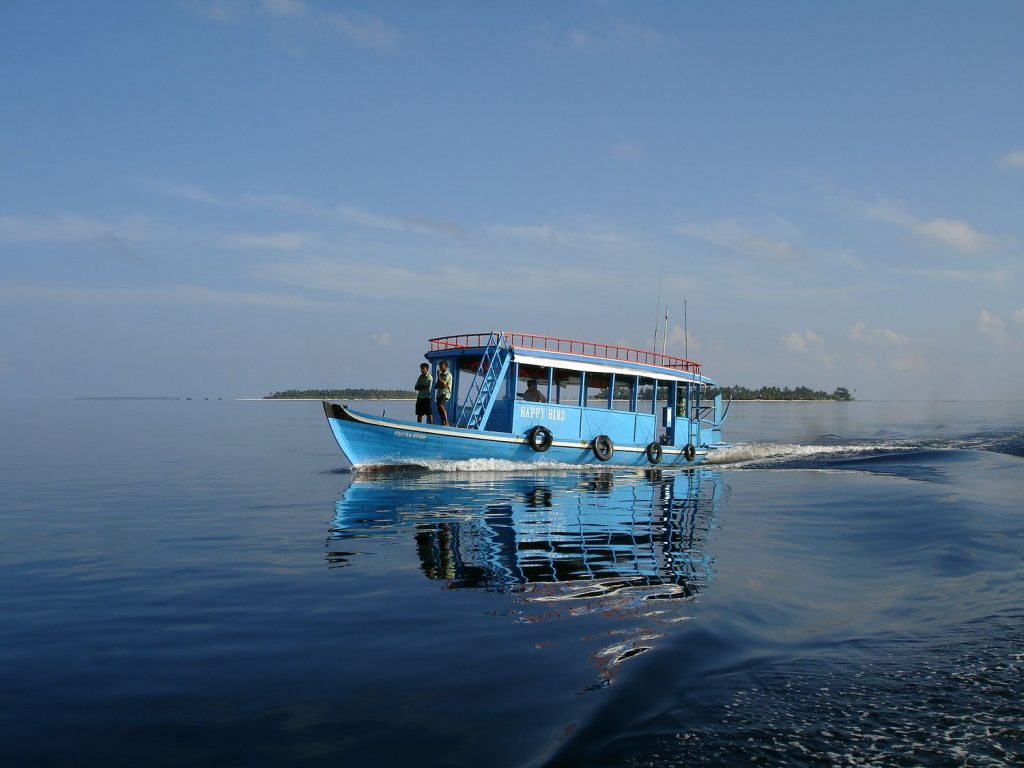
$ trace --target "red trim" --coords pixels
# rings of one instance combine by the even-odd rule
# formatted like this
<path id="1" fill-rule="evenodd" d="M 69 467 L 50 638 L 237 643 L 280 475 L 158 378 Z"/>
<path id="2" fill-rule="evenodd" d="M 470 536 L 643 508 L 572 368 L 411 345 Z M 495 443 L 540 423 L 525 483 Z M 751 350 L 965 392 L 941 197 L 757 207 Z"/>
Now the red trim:
<path id="1" fill-rule="evenodd" d="M 617 361 L 625 361 L 680 370 L 699 375 L 701 364 L 687 359 L 629 347 L 516 332 L 504 332 L 505 336 L 513 347 L 551 351 Z M 430 351 L 486 347 L 492 334 L 488 333 L 475 333 L 429 339 Z"/>

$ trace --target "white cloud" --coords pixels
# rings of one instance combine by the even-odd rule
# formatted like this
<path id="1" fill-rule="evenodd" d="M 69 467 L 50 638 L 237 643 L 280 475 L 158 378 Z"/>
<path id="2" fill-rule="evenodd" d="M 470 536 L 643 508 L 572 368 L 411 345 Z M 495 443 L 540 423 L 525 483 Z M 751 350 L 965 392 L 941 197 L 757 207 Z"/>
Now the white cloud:
<path id="1" fill-rule="evenodd" d="M 275 16 L 292 17 L 301 17 L 306 15 L 307 9 L 303 0 L 263 0 L 262 4 L 265 11 L 271 15 Z"/>
<path id="2" fill-rule="evenodd" d="M 739 244 L 739 249 L 748 254 L 767 257 L 772 260 L 781 261 L 794 261 L 799 257 L 799 253 L 794 245 L 790 242 L 764 237 L 749 237 L 742 240 Z"/>
<path id="3" fill-rule="evenodd" d="M 341 218 L 352 223 L 367 227 L 388 230 L 402 230 L 406 228 L 404 224 L 400 218 L 374 214 L 356 206 L 345 204 L 338 204 L 336 209 Z"/>
<path id="4" fill-rule="evenodd" d="M 998 245 L 999 239 L 981 232 L 964 220 L 940 217 L 925 221 L 917 218 L 906 212 L 901 204 L 894 201 L 879 198 L 864 207 L 864 215 L 868 218 L 887 222 L 904 229 L 923 239 L 933 241 L 955 250 L 971 253 L 988 249 Z"/>
<path id="5" fill-rule="evenodd" d="M 382 331 L 380 332 L 371 334 L 371 338 L 378 346 L 388 346 L 391 342 L 392 338 L 390 333 L 386 331 Z"/>
<path id="6" fill-rule="evenodd" d="M 979 330 L 989 333 L 1000 333 L 1005 331 L 1006 327 L 1006 323 L 1003 319 L 984 309 L 983 308 L 980 312 L 977 324 Z"/>
<path id="7" fill-rule="evenodd" d="M 0 285 L 0 296 L 10 300 L 33 301 L 47 301 L 59 303 L 110 304 L 150 304 L 157 303 L 180 304 L 203 304 L 250 305 L 268 307 L 303 309 L 333 308 L 339 306 L 338 302 L 311 300 L 300 296 L 239 291 L 225 291 L 201 286 L 185 284 L 154 288 L 121 288 L 57 285 Z"/>
<path id="8" fill-rule="evenodd" d="M 905 274 L 916 275 L 928 278 L 952 282 L 971 283 L 985 283 L 997 286 L 1005 286 L 1015 278 L 1015 274 L 1013 270 L 1005 268 L 999 269 L 972 270 L 954 269 L 934 269 L 906 270 Z"/>
<path id="9" fill-rule="evenodd" d="M 923 371 L 927 369 L 927 363 L 924 357 L 920 355 L 911 353 L 893 358 L 891 362 L 892 367 L 898 370 L 905 371 Z"/>
<path id="10" fill-rule="evenodd" d="M 234 235 L 229 238 L 229 242 L 236 247 L 245 248 L 256 248 L 272 250 L 294 251 L 306 245 L 308 237 L 301 233 L 287 232 L 263 235 L 244 234 Z"/>
<path id="11" fill-rule="evenodd" d="M 792 331 L 781 338 L 787 348 L 796 353 L 802 353 L 823 347 L 824 343 L 824 339 L 813 331 L 809 330 L 803 331 Z"/>
<path id="12" fill-rule="evenodd" d="M 0 216 L 0 243 L 67 242 L 87 242 L 104 241 L 113 238 L 120 240 L 135 241 L 147 239 L 152 225 L 151 219 L 144 216 L 131 216 L 111 221 L 81 216 L 58 214 L 59 215 L 30 217 Z"/>
<path id="13" fill-rule="evenodd" d="M 707 223 L 686 223 L 675 228 L 676 233 L 727 248 L 745 257 L 777 263 L 796 262 L 802 257 L 801 251 L 790 239 L 762 234 L 752 234 L 747 226 L 731 218 Z M 775 218 L 771 223 L 772 228 L 792 231 L 795 236 L 799 236 L 799 232 L 787 222 Z"/>
<path id="14" fill-rule="evenodd" d="M 1009 152 L 1000 159 L 1000 166 L 1008 168 L 1024 168 L 1024 149 L 1020 149 Z"/>
<path id="15" fill-rule="evenodd" d="M 335 212 L 312 200 L 286 195 L 281 195 L 246 193 L 241 196 L 240 201 L 242 205 L 247 205 L 261 207 L 276 211 L 319 218 L 331 218 L 335 216 Z"/>
<path id="16" fill-rule="evenodd" d="M 850 328 L 848 335 L 851 340 L 871 344 L 877 341 L 892 346 L 901 346 L 910 343 L 910 337 L 892 330 L 884 328 L 868 328 L 863 321 L 859 321 Z"/>
<path id="17" fill-rule="evenodd" d="M 530 225 L 505 225 L 499 224 L 486 227 L 484 231 L 490 237 L 500 242 L 520 241 L 540 243 L 564 247 L 586 249 L 601 248 L 613 250 L 622 253 L 630 243 L 619 233 L 608 230 L 569 229 L 550 224 Z"/>
<path id="18" fill-rule="evenodd" d="M 657 30 L 641 23 L 621 21 L 616 21 L 602 28 L 578 29 L 567 30 L 565 38 L 570 48 L 581 50 L 597 50 L 643 48 L 659 45 L 666 40 L 666 36 Z"/>
<path id="19" fill-rule="evenodd" d="M 213 205 L 222 205 L 226 202 L 200 186 L 169 181 L 149 179 L 138 183 L 148 189 L 170 197 L 201 203 Z"/>
<path id="20" fill-rule="evenodd" d="M 400 38 L 399 32 L 379 18 L 363 14 L 347 14 L 339 12 L 327 13 L 321 13 L 320 21 L 343 37 L 362 47 L 379 50 L 388 50 L 394 48 Z"/>
<path id="21" fill-rule="evenodd" d="M 669 330 L 667 348 L 675 351 L 670 353 L 682 356 L 687 354 L 691 355 L 700 353 L 702 346 L 700 342 L 694 338 L 692 332 L 684 331 L 683 327 L 679 325 L 672 325 Z"/>
<path id="22" fill-rule="evenodd" d="M 913 228 L 918 235 L 936 241 L 956 250 L 964 252 L 976 252 L 991 247 L 997 242 L 995 238 L 981 233 L 964 220 L 937 218 L 930 221 L 916 223 Z"/>
<path id="23" fill-rule="evenodd" d="M 623 159 L 643 159 L 646 155 L 646 151 L 644 146 L 638 142 L 628 141 L 621 141 L 614 146 L 613 151 L 614 156 Z"/>
<path id="24" fill-rule="evenodd" d="M 1009 331 L 1007 321 L 983 308 L 978 315 L 977 327 L 978 331 L 996 341 L 1002 345 L 1017 349 L 1021 348 L 1024 344 Z"/>
<path id="25" fill-rule="evenodd" d="M 1020 324 L 1024 324 L 1024 308 L 1019 308 L 1012 313 L 1013 318 L 1015 323 Z"/>
<path id="26" fill-rule="evenodd" d="M 211 20 L 223 23 L 231 22 L 237 18 L 240 9 L 237 2 L 230 0 L 193 0 L 190 4 L 191 8 L 197 13 Z"/>
<path id="27" fill-rule="evenodd" d="M 326 10 L 302 0 L 263 0 L 259 5 L 249 2 L 229 0 L 193 0 L 191 6 L 195 12 L 206 18 L 222 23 L 233 23 L 245 19 L 258 18 L 278 29 L 307 36 L 319 35 L 326 32 L 360 47 L 382 51 L 394 48 L 402 37 L 398 31 L 380 18 L 363 13 Z"/>

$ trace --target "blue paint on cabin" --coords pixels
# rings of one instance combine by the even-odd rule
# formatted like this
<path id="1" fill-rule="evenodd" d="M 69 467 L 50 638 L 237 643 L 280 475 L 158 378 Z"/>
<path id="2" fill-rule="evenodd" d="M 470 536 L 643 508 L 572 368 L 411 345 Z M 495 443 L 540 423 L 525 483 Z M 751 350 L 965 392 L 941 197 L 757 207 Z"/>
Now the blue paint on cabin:
<path id="1" fill-rule="evenodd" d="M 533 462 L 542 461 L 627 464 L 700 462 L 709 451 L 721 446 L 721 422 L 724 417 L 720 396 L 709 404 L 701 399 L 701 390 L 714 382 L 700 374 L 699 364 L 680 358 L 632 348 L 517 333 L 494 332 L 433 339 L 427 355 L 436 383 L 439 361 L 446 360 L 453 377 L 453 392 L 447 408 L 451 425 L 374 418 L 325 403 L 325 409 L 338 443 L 354 465 L 409 463 L 420 461 L 489 458 Z M 531 443 L 529 438 L 538 427 L 550 433 L 548 446 L 543 439 Z M 611 448 L 612 457 L 602 456 L 601 445 Z"/>

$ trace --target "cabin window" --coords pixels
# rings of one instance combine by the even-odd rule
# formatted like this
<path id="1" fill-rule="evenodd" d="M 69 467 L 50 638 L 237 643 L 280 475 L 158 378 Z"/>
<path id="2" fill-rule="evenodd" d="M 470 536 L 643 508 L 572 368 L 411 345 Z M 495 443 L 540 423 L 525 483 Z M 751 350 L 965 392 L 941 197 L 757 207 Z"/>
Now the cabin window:
<path id="1" fill-rule="evenodd" d="M 454 394 L 454 403 L 459 404 L 464 403 L 480 364 L 481 357 L 458 357 L 450 362 L 450 366 L 454 363 L 457 367 L 457 375 L 454 376 L 457 390 Z M 436 370 L 435 372 L 435 382 L 436 380 Z"/>
<path id="2" fill-rule="evenodd" d="M 656 383 L 654 379 L 643 377 L 639 378 L 639 386 L 637 396 L 637 411 L 641 413 L 646 413 L 657 414 L 656 390 L 655 387 Z"/>
<path id="3" fill-rule="evenodd" d="M 581 377 L 579 372 L 556 368 L 553 372 L 553 397 L 548 399 L 560 404 L 575 406 L 580 405 Z"/>
<path id="4" fill-rule="evenodd" d="M 548 367 L 532 366 L 521 364 L 518 367 L 518 373 L 516 385 L 517 398 L 529 401 L 540 402 L 549 402 L 550 398 L 549 387 L 549 374 L 550 370 Z"/>
<path id="5" fill-rule="evenodd" d="M 609 408 L 610 404 L 610 388 L 612 385 L 612 376 L 609 374 L 594 372 L 587 372 L 585 378 L 584 384 L 585 388 L 585 406 L 593 408 Z"/>
<path id="6" fill-rule="evenodd" d="M 617 373 L 614 377 L 614 391 L 612 405 L 612 409 L 620 411 L 634 411 L 634 394 L 636 390 L 637 377 Z"/>
<path id="7" fill-rule="evenodd" d="M 687 408 L 690 404 L 691 397 L 694 393 L 690 393 L 690 384 L 677 384 L 676 397 L 676 405 L 677 415 L 683 417 L 687 417 Z"/>

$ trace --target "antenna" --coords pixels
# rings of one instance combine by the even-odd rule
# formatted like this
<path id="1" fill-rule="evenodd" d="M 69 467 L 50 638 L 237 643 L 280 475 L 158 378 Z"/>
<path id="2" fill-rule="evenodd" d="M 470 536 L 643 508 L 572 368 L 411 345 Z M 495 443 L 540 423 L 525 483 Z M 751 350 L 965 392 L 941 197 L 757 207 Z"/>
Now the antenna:
<path id="1" fill-rule="evenodd" d="M 663 351 L 662 353 L 664 357 L 666 352 L 668 331 L 668 326 L 669 316 L 668 307 L 666 304 L 665 312 L 665 316 L 664 323 L 665 325 L 663 337 Z"/>
<path id="2" fill-rule="evenodd" d="M 688 351 L 688 339 L 687 316 L 687 301 L 684 297 L 684 358 L 689 360 Z"/>
<path id="3" fill-rule="evenodd" d="M 660 271 L 658 286 L 657 302 L 656 307 L 654 329 L 654 337 L 652 347 L 652 351 L 656 352 L 658 331 L 658 323 L 660 311 L 660 301 L 662 284 L 662 280 L 664 268 L 662 264 Z"/>

